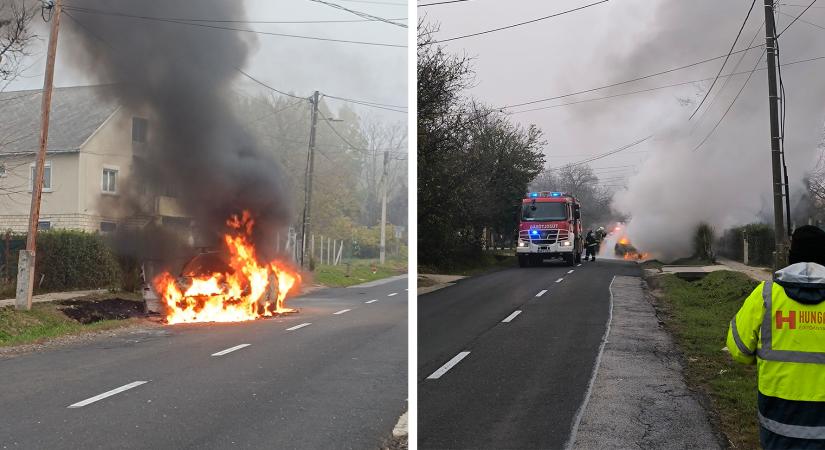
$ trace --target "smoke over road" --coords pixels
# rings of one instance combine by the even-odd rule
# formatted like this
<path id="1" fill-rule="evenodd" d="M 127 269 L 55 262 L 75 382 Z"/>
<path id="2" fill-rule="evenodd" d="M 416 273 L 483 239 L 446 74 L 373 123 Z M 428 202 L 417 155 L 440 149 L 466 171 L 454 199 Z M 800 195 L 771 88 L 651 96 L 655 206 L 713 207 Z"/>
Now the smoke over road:
<path id="1" fill-rule="evenodd" d="M 138 171 L 141 182 L 160 191 L 171 191 L 185 210 L 205 232 L 215 234 L 224 230 L 224 223 L 231 214 L 247 209 L 256 217 L 257 238 L 271 233 L 273 227 L 285 223 L 288 217 L 288 205 L 282 191 L 280 169 L 273 154 L 265 152 L 233 113 L 231 84 L 239 75 L 256 43 L 254 35 L 235 32 L 210 30 L 173 23 L 159 22 L 93 12 L 100 11 L 164 18 L 197 17 L 242 20 L 246 18 L 242 1 L 204 0 L 196 2 L 177 0 L 145 0 L 138 2 L 111 2 L 103 0 L 75 0 L 67 10 L 71 17 L 63 19 L 72 42 L 60 51 L 71 52 L 75 67 L 98 73 L 101 80 L 117 80 L 112 91 L 123 108 L 147 115 L 149 120 L 149 145 L 134 169 Z M 75 8 L 88 8 L 86 13 Z"/>
<path id="2" fill-rule="evenodd" d="M 696 117 L 687 120 L 711 82 L 704 82 L 669 95 L 671 99 L 640 106 L 631 112 L 635 128 L 642 122 L 655 136 L 643 146 L 651 153 L 628 181 L 628 190 L 617 193 L 613 208 L 630 216 L 627 233 L 637 247 L 664 259 L 690 255 L 694 228 L 701 221 L 707 222 L 720 231 L 727 227 L 772 217 L 767 72 L 757 70 L 716 131 L 700 148 L 696 149 L 731 104 L 748 75 L 733 76 L 716 101 L 709 105 L 726 80 L 721 79 Z M 605 75 L 607 79 L 627 79 L 726 53 L 750 5 L 740 2 L 717 2 L 699 8 L 698 3 L 670 0 L 653 7 L 653 17 L 636 28 L 636 42 L 621 60 L 612 61 Z M 815 165 L 825 117 L 825 85 L 821 81 L 825 62 L 819 61 L 783 67 L 782 73 L 787 93 L 787 125 L 785 142 L 793 204 L 800 200 L 803 176 Z M 782 63 L 825 55 L 825 40 L 808 24 L 797 22 L 780 40 Z M 744 49 L 755 35 L 754 45 L 764 44 L 764 10 L 758 1 L 736 47 Z M 656 84 L 712 77 L 721 65 L 722 59 L 702 66 L 700 71 L 683 71 L 668 77 L 658 77 Z M 750 71 L 763 53 L 763 48 L 756 48 L 746 53 L 738 69 L 734 69 L 741 55 L 733 55 L 722 73 Z M 781 14 L 777 20 L 780 31 L 793 19 Z M 810 11 L 804 16 L 813 21 L 825 14 Z M 796 15 L 801 8 L 784 8 L 781 12 Z M 766 67 L 763 58 L 758 67 Z"/>

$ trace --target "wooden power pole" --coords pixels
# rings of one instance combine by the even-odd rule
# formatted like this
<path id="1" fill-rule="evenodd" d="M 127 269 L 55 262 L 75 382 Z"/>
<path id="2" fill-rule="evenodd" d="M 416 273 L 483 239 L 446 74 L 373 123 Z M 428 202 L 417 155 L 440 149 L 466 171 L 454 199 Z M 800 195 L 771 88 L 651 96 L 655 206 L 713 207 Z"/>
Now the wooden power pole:
<path id="1" fill-rule="evenodd" d="M 312 255 L 307 255 L 306 240 L 311 232 L 311 205 L 312 189 L 314 166 L 314 158 L 319 102 L 319 91 L 315 91 L 312 98 L 311 126 L 309 142 L 307 169 L 305 184 L 305 199 L 301 239 L 302 241 L 301 266 L 308 269 Z"/>
<path id="2" fill-rule="evenodd" d="M 384 265 L 386 257 L 386 225 L 387 215 L 388 177 L 389 152 L 386 149 L 384 152 L 383 169 L 381 183 L 382 196 L 381 205 L 380 243 L 380 264 Z"/>
<path id="3" fill-rule="evenodd" d="M 62 7 L 62 0 L 56 0 L 53 7 L 44 81 L 41 108 L 41 128 L 38 153 L 36 159 L 32 190 L 32 195 L 26 249 L 20 252 L 18 268 L 16 295 L 16 309 L 31 310 L 32 300 L 35 264 L 36 236 L 39 221 L 45 161 L 47 149 L 51 100 L 53 87 L 54 69 L 57 48 L 58 36 Z"/>
<path id="4" fill-rule="evenodd" d="M 764 0 L 767 64 L 769 95 L 771 146 L 772 184 L 774 212 L 775 252 L 774 267 L 778 269 L 786 265 L 787 257 L 787 236 L 785 230 L 783 200 L 783 188 L 781 142 L 779 119 L 779 98 L 777 84 L 776 51 L 776 29 L 774 9 L 774 0 Z"/>

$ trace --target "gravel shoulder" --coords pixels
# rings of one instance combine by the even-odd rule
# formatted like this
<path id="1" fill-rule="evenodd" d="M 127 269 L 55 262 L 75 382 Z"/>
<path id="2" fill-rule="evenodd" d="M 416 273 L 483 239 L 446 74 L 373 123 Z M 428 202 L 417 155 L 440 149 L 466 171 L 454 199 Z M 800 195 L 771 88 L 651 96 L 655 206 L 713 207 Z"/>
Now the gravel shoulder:
<path id="1" fill-rule="evenodd" d="M 579 449 L 636 448 L 678 449 L 698 448 L 713 449 L 722 447 L 719 435 L 714 432 L 707 414 L 695 393 L 689 390 L 685 382 L 679 354 L 670 335 L 661 327 L 641 277 L 616 276 L 611 286 L 612 302 L 612 318 L 603 351 L 597 364 L 590 394 L 580 412 L 578 427 L 574 429 L 568 447 Z"/>

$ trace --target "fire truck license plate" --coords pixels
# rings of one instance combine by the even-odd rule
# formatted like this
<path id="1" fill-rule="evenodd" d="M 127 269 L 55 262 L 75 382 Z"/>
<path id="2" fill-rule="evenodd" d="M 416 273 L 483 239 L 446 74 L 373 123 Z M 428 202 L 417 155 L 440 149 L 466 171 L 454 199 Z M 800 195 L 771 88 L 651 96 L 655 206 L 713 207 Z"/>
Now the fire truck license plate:
<path id="1" fill-rule="evenodd" d="M 544 247 L 539 247 L 539 252 L 549 252 L 551 251 L 550 247 L 546 246 L 542 246 Z"/>

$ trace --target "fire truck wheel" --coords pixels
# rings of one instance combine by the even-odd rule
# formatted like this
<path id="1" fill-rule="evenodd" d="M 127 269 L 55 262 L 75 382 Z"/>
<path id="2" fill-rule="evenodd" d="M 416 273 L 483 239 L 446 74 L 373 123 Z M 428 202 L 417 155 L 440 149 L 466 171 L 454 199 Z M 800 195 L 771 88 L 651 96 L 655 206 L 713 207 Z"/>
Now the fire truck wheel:
<path id="1" fill-rule="evenodd" d="M 519 267 L 528 267 L 530 262 L 527 256 L 528 255 L 519 255 L 518 258 Z"/>
<path id="2" fill-rule="evenodd" d="M 575 255 L 574 264 L 580 264 L 581 262 L 581 252 L 576 252 Z"/>
<path id="3" fill-rule="evenodd" d="M 570 266 L 574 266 L 576 264 L 575 259 L 575 257 L 572 253 L 570 256 L 566 255 L 564 258 L 565 263 Z"/>

